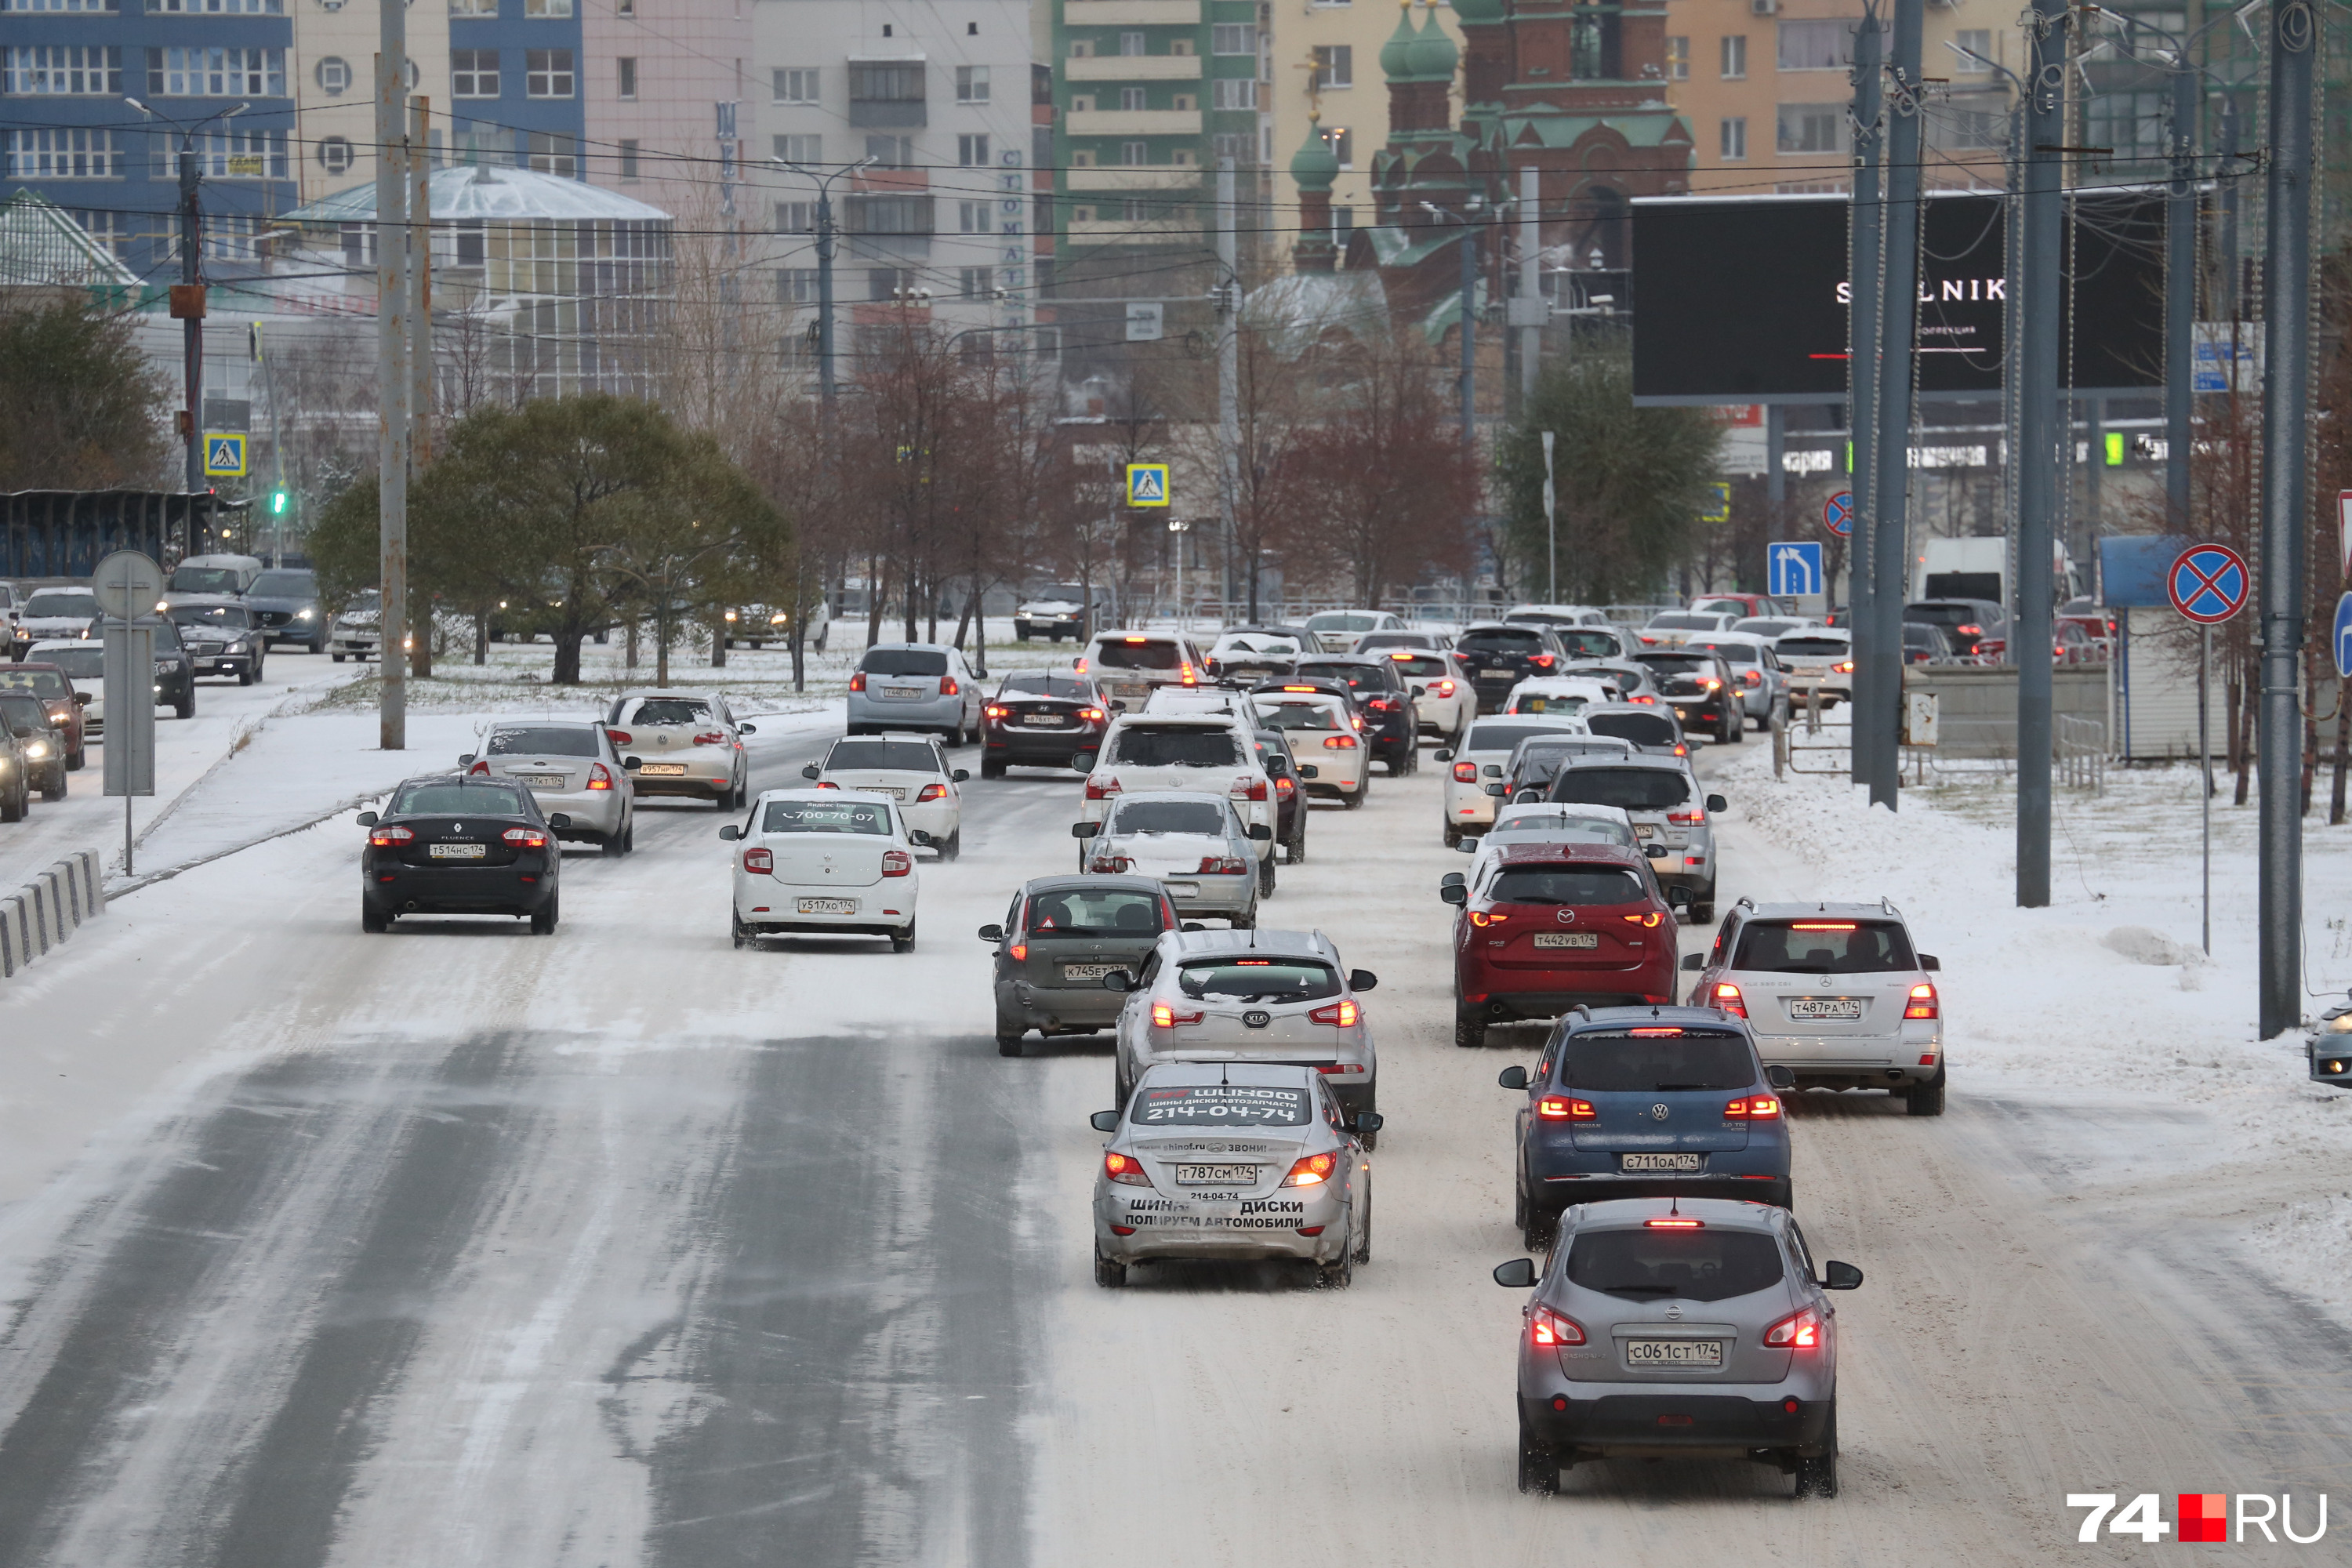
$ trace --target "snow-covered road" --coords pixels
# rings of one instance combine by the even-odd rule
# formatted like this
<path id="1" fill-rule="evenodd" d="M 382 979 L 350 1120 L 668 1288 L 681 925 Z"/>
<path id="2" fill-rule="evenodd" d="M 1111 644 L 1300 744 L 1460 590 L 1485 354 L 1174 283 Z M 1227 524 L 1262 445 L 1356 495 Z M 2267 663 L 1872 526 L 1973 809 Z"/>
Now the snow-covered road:
<path id="1" fill-rule="evenodd" d="M 360 935 L 349 817 L 271 840 L 132 894 L 8 992 L 12 1047 L 0 1075 L 0 1289 L 16 1306 L 0 1346 L 0 1563 L 410 1565 L 1297 1563 L 1669 1560 L 1801 1563 L 2036 1563 L 2074 1539 L 2068 1491 L 2345 1491 L 2352 1337 L 2250 1263 L 2244 1236 L 2309 1177 L 2308 1153 L 2242 1135 L 2248 1107 L 2167 1091 L 2163 1074 L 2053 1039 L 2053 1071 L 2032 1071 L 2032 1014 L 2072 970 L 2083 994 L 2053 1030 L 2073 1031 L 2101 995 L 2144 1034 L 2167 1016 L 2126 988 L 2178 980 L 1987 907 L 1972 840 L 1947 857 L 1949 888 L 1890 886 L 1945 961 L 1954 1033 L 1951 1113 L 1916 1121 L 1880 1097 L 1799 1097 L 1797 1203 L 1817 1247 L 1870 1276 L 1843 1300 L 1843 1495 L 1799 1504 L 1760 1467 L 1626 1463 L 1575 1468 L 1556 1500 L 1516 1494 L 1510 1388 L 1518 1298 L 1486 1277 L 1516 1247 L 1506 1173 L 1511 1100 L 1493 1081 L 1537 1037 L 1504 1029 L 1480 1052 L 1453 1047 L 1438 811 L 1433 770 L 1376 784 L 1363 811 L 1318 810 L 1307 865 L 1285 870 L 1267 922 L 1320 926 L 1372 971 L 1385 1083 L 1375 1259 L 1342 1294 L 1259 1268 L 1144 1270 L 1120 1293 L 1090 1283 L 1086 1209 L 1110 1065 L 1080 1040 L 996 1057 L 978 924 L 998 919 L 1019 879 L 1067 865 L 1073 784 L 1040 773 L 969 784 L 964 858 L 923 868 L 921 942 L 731 950 L 717 813 L 648 803 L 633 858 L 571 858 L 559 935 L 435 921 Z M 1928 811 L 1890 826 L 1767 783 L 1754 745 L 1706 761 L 1736 803 L 1722 829 L 1726 897 L 1855 892 L 1901 837 L 1983 831 Z M 816 740 L 808 729 L 755 741 L 758 784 L 790 783 Z M 2219 1000 L 2147 1049 L 2212 1051 Z M 2346 1135 L 2316 1097 L 2284 1108 L 2340 1160 Z"/>

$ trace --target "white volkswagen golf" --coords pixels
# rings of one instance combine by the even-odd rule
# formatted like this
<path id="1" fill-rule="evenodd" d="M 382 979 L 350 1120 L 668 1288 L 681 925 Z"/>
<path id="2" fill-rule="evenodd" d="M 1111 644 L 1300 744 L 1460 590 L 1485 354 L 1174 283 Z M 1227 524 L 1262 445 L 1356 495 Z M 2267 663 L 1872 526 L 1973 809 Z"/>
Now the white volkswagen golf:
<path id="1" fill-rule="evenodd" d="M 817 934 L 887 936 L 896 952 L 914 948 L 919 880 L 913 849 L 931 843 L 929 833 L 907 827 L 898 804 L 883 795 L 838 790 L 793 789 L 765 792 L 755 801 L 747 824 L 721 826 L 719 837 L 742 846 L 734 857 L 732 932 L 738 949 L 769 937 Z"/>

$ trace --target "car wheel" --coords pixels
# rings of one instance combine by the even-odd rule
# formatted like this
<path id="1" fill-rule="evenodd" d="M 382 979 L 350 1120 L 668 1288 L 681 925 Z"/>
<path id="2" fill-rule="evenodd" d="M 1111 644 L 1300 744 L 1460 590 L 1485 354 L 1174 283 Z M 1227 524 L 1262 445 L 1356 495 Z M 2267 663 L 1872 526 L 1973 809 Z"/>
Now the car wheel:
<path id="1" fill-rule="evenodd" d="M 45 784 L 42 790 L 43 801 L 52 803 L 65 800 L 68 796 L 68 787 L 65 780 L 61 773 L 54 784 Z"/>
<path id="2" fill-rule="evenodd" d="M 1559 1480 L 1559 1464 L 1556 1454 L 1549 1445 L 1538 1440 L 1528 1432 L 1523 1415 L 1521 1418 L 1518 1457 L 1517 1489 L 1522 1495 L 1549 1496 L 1556 1494 Z"/>
<path id="3" fill-rule="evenodd" d="M 532 935 L 549 935 L 554 933 L 560 920 L 560 895 L 551 895 L 530 916 L 530 929 Z"/>
<path id="4" fill-rule="evenodd" d="M 1302 811 L 1299 827 L 1286 845 L 1288 863 L 1295 866 L 1306 863 L 1307 857 L 1304 816 Z"/>
<path id="5" fill-rule="evenodd" d="M 1524 1246 L 1529 1252 L 1540 1252 L 1550 1246 L 1557 1236 L 1559 1216 L 1542 1210 L 1529 1202 L 1525 1205 L 1525 1215 L 1520 1227 Z"/>
<path id="6" fill-rule="evenodd" d="M 1025 1030 L 1000 1019 L 995 1037 L 998 1052 L 1001 1057 L 1018 1057 L 1023 1054 Z"/>
<path id="7" fill-rule="evenodd" d="M 4 797 L 0 797 L 0 823 L 16 823 L 23 821 L 28 813 L 29 794 L 12 789 Z"/>
<path id="8" fill-rule="evenodd" d="M 1344 807 L 1349 810 L 1358 809 L 1363 803 L 1368 792 L 1369 773 L 1366 778 L 1354 792 L 1344 794 L 1341 797 Z"/>
<path id="9" fill-rule="evenodd" d="M 985 779 L 1001 779 L 1005 775 L 1007 764 L 1003 761 L 983 757 L 981 765 L 981 778 Z"/>
<path id="10" fill-rule="evenodd" d="M 68 753 L 67 764 L 68 771 L 81 771 L 86 765 L 86 750 L 77 749 Z"/>
<path id="11" fill-rule="evenodd" d="M 911 921 L 901 931 L 895 934 L 890 938 L 893 953 L 902 953 L 912 952 L 916 943 L 916 925 Z"/>
<path id="12" fill-rule="evenodd" d="M 388 931 L 391 928 L 393 917 L 390 912 L 380 908 L 372 901 L 362 897 L 362 929 L 364 933 L 378 934 Z"/>
<path id="13" fill-rule="evenodd" d="M 1353 1280 L 1353 1264 L 1349 1256 L 1344 1252 L 1334 1263 L 1317 1266 L 1315 1282 L 1318 1288 L 1335 1289 L 1350 1288 Z"/>
<path id="14" fill-rule="evenodd" d="M 1691 908 L 1692 919 L 1694 922 L 1701 925 L 1711 923 L 1715 919 L 1715 906 L 1711 900 L 1703 903 L 1695 903 Z"/>
<path id="15" fill-rule="evenodd" d="M 1911 1116 L 1939 1116 L 1944 1113 L 1946 1099 L 1947 1069 L 1939 1067 L 1937 1077 L 1928 1082 L 1913 1085 L 1906 1093 L 1906 1111 Z"/>
<path id="16" fill-rule="evenodd" d="M 1834 1498 L 1837 1493 L 1837 1432 L 1835 1402 L 1832 1398 L 1823 1439 L 1823 1452 L 1816 1457 L 1798 1456 L 1794 1497 Z"/>
<path id="17" fill-rule="evenodd" d="M 624 827 L 606 836 L 602 843 L 605 858 L 618 858 L 627 854 L 631 846 L 629 842 L 631 829 L 625 823 Z"/>
<path id="18" fill-rule="evenodd" d="M 1523 1176 L 1515 1175 L 1513 1190 L 1514 1200 L 1513 1228 L 1525 1234 L 1528 1219 L 1528 1205 Z"/>
<path id="19" fill-rule="evenodd" d="M 1363 1187 L 1360 1201 L 1360 1219 L 1351 1260 L 1355 1264 L 1366 1264 L 1371 1260 L 1372 1197 L 1370 1174 L 1368 1171 L 1362 1173 Z M 1370 1147 L 1370 1138 L 1368 1134 L 1364 1141 L 1367 1147 Z"/>
<path id="20" fill-rule="evenodd" d="M 175 702 L 174 709 L 176 716 L 183 720 L 191 719 L 196 710 L 192 681 L 188 692 Z"/>
<path id="21" fill-rule="evenodd" d="M 1128 1269 L 1127 1265 L 1109 1260 L 1097 1249 L 1094 1257 L 1094 1279 L 1098 1287 L 1112 1289 L 1123 1287 L 1126 1282 Z"/>
<path id="22" fill-rule="evenodd" d="M 1487 1025 L 1483 1020 L 1457 1016 L 1455 1029 L 1455 1043 L 1458 1047 L 1478 1048 L 1486 1046 Z"/>
<path id="23" fill-rule="evenodd" d="M 1025 642 L 1031 640 L 1031 627 L 1027 622 L 1016 621 L 1013 627 L 1016 640 Z"/>
<path id="24" fill-rule="evenodd" d="M 1230 923 L 1233 930 L 1255 930 L 1257 923 L 1257 912 L 1254 907 L 1247 913 L 1233 917 Z"/>
<path id="25" fill-rule="evenodd" d="M 340 652 L 335 652 L 331 657 L 334 663 L 341 664 L 346 662 L 346 654 Z"/>
<path id="26" fill-rule="evenodd" d="M 1269 854 L 1259 858 L 1258 891 L 1261 898 L 1269 897 L 1276 891 L 1276 877 L 1274 855 Z"/>
<path id="27" fill-rule="evenodd" d="M 237 679 L 240 686 L 250 687 L 256 679 L 256 673 L 252 666 L 249 664 L 239 668 L 237 675 Z"/>
<path id="28" fill-rule="evenodd" d="M 1449 850 L 1456 850 L 1464 835 L 1458 829 L 1449 823 L 1443 827 L 1443 847 Z"/>
<path id="29" fill-rule="evenodd" d="M 940 858 L 944 861 L 954 861 L 960 859 L 961 850 L 961 825 L 941 847 Z"/>

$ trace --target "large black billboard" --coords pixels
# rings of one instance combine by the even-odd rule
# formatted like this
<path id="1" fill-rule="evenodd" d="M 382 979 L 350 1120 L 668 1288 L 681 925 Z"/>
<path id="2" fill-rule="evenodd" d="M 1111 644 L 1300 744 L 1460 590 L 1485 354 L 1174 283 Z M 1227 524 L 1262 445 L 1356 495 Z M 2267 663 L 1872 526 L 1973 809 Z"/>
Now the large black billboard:
<path id="1" fill-rule="evenodd" d="M 1636 399 L 1684 402 L 1839 401 L 1847 394 L 1849 202 L 1837 196 L 1721 198 L 1660 198 L 1633 204 L 1633 360 Z M 2161 386 L 2164 213 L 2161 194 L 2135 190 L 2094 193 L 2074 198 L 2070 286 L 2062 290 L 2061 383 L 2084 389 L 2137 389 Z M 1996 393 L 2000 389 L 2004 313 L 2009 289 L 2002 198 L 1946 194 L 1928 198 L 1923 225 L 1918 323 L 1919 385 L 1924 393 Z"/>

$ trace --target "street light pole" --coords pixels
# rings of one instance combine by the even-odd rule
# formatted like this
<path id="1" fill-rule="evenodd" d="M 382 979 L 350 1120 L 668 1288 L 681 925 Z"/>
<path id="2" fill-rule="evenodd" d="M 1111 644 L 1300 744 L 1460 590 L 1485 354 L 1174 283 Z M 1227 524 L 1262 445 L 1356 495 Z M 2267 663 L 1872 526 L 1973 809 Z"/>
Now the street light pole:
<path id="1" fill-rule="evenodd" d="M 1855 37 L 1853 84 L 1853 182 L 1850 220 L 1849 292 L 1849 469 L 1853 500 L 1848 563 L 1848 621 L 1857 655 L 1866 654 L 1875 626 L 1871 554 L 1876 506 L 1881 283 L 1885 211 L 1881 195 L 1880 151 L 1884 136 L 1883 34 L 1875 0 L 1865 0 L 1863 20 Z M 1875 664 L 1858 656 L 1853 674 L 1853 700 L 1857 710 L 1866 711 Z M 1850 782 L 1869 784 L 1869 754 L 1854 734 L 1849 742 Z"/>
<path id="2" fill-rule="evenodd" d="M 834 268 L 835 251 L 835 222 L 830 196 L 832 182 L 874 164 L 875 158 L 870 156 L 827 173 L 819 173 L 783 159 L 769 159 L 770 163 L 812 179 L 816 184 L 815 237 L 818 264 L 818 345 L 820 394 L 829 416 L 836 398 Z"/>
<path id="3" fill-rule="evenodd" d="M 1899 795 L 1903 659 L 1902 611 L 1907 560 L 1908 441 L 1914 413 L 1924 153 L 1921 48 L 1924 22 L 1924 0 L 1895 0 L 1886 157 L 1888 198 L 1883 241 L 1884 269 L 1874 498 L 1870 563 L 1872 584 L 1869 636 L 1856 647 L 1857 674 L 1865 662 L 1871 672 L 1853 717 L 1850 742 L 1869 786 L 1871 803 L 1896 810 Z"/>
<path id="4" fill-rule="evenodd" d="M 1478 226 L 1465 214 L 1458 216 L 1424 200 L 1419 205 L 1434 218 L 1462 225 L 1459 315 L 1460 369 L 1458 378 L 1461 440 L 1465 456 L 1472 450 L 1475 428 L 1475 311 L 1478 261 Z"/>
<path id="5" fill-rule="evenodd" d="M 2065 98 L 2068 30 L 2074 23 L 2067 0 L 2034 0 L 2027 19 L 2023 161 L 2019 326 L 2017 586 L 2007 656 L 2019 668 L 2015 900 L 2020 908 L 2047 907 L 2051 894 L 2051 774 L 2053 735 L 2053 526 L 2058 504 L 2060 440 L 2064 437 L 2058 394 Z"/>

